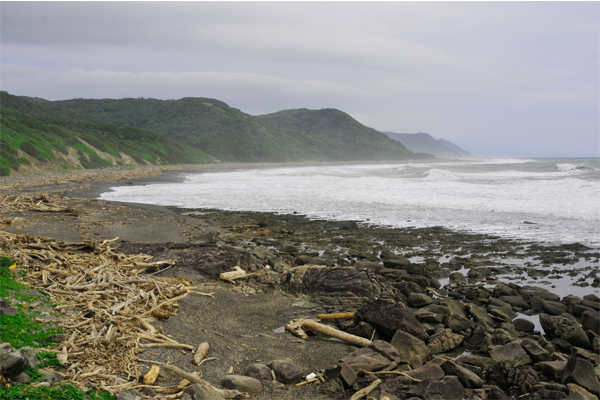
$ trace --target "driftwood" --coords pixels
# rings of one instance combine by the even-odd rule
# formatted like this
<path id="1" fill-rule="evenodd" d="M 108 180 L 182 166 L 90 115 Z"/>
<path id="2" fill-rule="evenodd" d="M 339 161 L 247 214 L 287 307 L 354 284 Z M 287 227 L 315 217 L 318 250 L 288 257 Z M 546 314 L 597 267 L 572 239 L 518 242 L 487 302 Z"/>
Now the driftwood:
<path id="1" fill-rule="evenodd" d="M 285 326 L 285 330 L 290 332 L 303 339 L 308 340 L 308 337 L 306 331 L 318 332 L 347 342 L 362 347 L 368 347 L 371 342 L 370 340 L 344 332 L 310 319 L 295 319 Z"/>
<path id="2" fill-rule="evenodd" d="M 157 378 L 160 372 L 160 367 L 156 365 L 152 365 L 150 369 L 146 375 L 144 375 L 143 380 L 144 384 L 149 385 L 153 385 Z"/>
<path id="3" fill-rule="evenodd" d="M 250 398 L 250 396 L 244 393 L 240 392 L 236 390 L 228 390 L 216 388 L 206 381 L 196 376 L 186 372 L 172 365 L 168 364 L 162 364 L 163 368 L 171 371 L 175 373 L 181 377 L 193 383 L 199 384 L 206 387 L 215 392 L 225 399 L 236 398 Z"/>
<path id="4" fill-rule="evenodd" d="M 382 381 L 379 379 L 369 385 L 369 386 L 358 391 L 349 399 L 351 400 L 357 400 L 367 395 L 375 389 Z"/>
<path id="5" fill-rule="evenodd" d="M 203 342 L 205 343 L 200 344 L 196 352 L 193 357 L 192 362 L 192 363 L 196 365 L 200 365 L 202 360 L 205 356 L 207 353 L 209 349 L 209 345 L 207 342 Z"/>
<path id="6" fill-rule="evenodd" d="M 256 274 L 254 273 L 249 273 L 238 266 L 235 266 L 233 271 L 225 272 L 220 274 L 220 279 L 228 281 L 232 281 L 238 279 L 245 278 Z"/>
<path id="7" fill-rule="evenodd" d="M 343 313 L 323 314 L 319 314 L 317 315 L 317 319 L 323 320 L 336 319 L 350 319 L 354 318 L 354 312 L 345 312 L 347 313 Z"/>

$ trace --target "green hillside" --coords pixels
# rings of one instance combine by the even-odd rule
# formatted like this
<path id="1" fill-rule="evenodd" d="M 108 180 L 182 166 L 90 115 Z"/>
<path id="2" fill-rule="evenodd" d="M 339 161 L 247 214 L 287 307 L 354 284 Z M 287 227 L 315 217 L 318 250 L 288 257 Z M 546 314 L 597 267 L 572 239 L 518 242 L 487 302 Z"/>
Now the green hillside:
<path id="1" fill-rule="evenodd" d="M 66 107 L 92 115 L 110 123 L 140 128 L 156 132 L 200 149 L 221 161 L 232 162 L 332 161 L 375 160 L 413 158 L 414 154 L 398 143 L 389 139 L 381 133 L 362 125 L 343 112 L 335 110 L 305 111 L 307 115 L 317 117 L 313 123 L 323 128 L 315 130 L 306 129 L 301 123 L 297 126 L 283 124 L 276 118 L 269 117 L 280 113 L 257 117 L 246 114 L 220 101 L 206 98 L 185 98 L 178 100 L 138 99 L 79 99 L 51 102 L 51 106 Z"/>
<path id="2" fill-rule="evenodd" d="M 384 134 L 374 129 L 364 126 L 349 115 L 339 110 L 333 109 L 310 110 L 306 109 L 282 110 L 271 114 L 261 115 L 260 118 L 273 123 L 283 128 L 291 129 L 303 132 L 320 139 L 335 143 L 335 146 L 328 148 L 326 154 L 333 159 L 346 160 L 392 160 L 412 158 L 416 157 L 423 158 L 429 155 L 416 155 L 400 143 L 389 138 Z"/>
<path id="3" fill-rule="evenodd" d="M 5 92 L 0 92 L 1 134 L 0 150 L 1 174 L 6 175 L 24 165 L 39 164 L 42 168 L 61 167 L 65 169 L 80 168 L 96 168 L 114 165 L 136 164 L 141 165 L 154 164 L 205 163 L 215 162 L 210 156 L 196 148 L 178 143 L 162 135 L 133 127 L 121 126 L 105 122 L 97 118 L 66 108 L 47 107 L 41 104 L 51 104 L 52 102 L 38 101 L 34 103 Z"/>

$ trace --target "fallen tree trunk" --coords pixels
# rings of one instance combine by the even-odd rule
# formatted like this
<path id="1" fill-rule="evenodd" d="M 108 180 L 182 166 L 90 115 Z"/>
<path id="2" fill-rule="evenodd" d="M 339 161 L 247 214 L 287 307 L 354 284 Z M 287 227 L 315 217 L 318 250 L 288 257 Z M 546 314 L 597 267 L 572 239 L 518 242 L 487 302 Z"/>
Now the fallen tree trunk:
<path id="1" fill-rule="evenodd" d="M 318 332 L 347 342 L 362 347 L 368 347 L 371 342 L 370 340 L 341 331 L 329 326 L 324 325 L 316 321 L 308 319 L 295 319 L 285 326 L 285 330 L 290 332 L 299 337 L 305 340 L 309 340 L 306 331 Z"/>

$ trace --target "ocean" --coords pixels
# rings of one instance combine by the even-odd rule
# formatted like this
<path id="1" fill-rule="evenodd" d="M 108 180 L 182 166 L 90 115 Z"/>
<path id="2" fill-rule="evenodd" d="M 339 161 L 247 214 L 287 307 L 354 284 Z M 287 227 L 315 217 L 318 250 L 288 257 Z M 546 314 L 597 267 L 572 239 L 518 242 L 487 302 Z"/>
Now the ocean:
<path id="1" fill-rule="evenodd" d="M 297 213 L 315 219 L 354 220 L 369 224 L 392 227 L 422 227 L 441 226 L 455 230 L 488 234 L 549 244 L 567 244 L 577 242 L 593 248 L 600 248 L 600 159 L 476 159 L 451 161 L 333 165 L 241 169 L 225 171 L 187 174 L 183 183 L 155 184 L 116 187 L 100 196 L 105 200 L 194 208 L 285 213 Z"/>

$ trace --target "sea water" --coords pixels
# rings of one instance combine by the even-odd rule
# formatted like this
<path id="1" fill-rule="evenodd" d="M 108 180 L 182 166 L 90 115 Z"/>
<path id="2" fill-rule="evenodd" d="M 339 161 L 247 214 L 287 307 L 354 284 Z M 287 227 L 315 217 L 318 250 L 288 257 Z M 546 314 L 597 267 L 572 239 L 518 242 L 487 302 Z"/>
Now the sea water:
<path id="1" fill-rule="evenodd" d="M 156 184 L 116 187 L 100 196 L 103 200 L 145 203 L 186 208 L 202 208 L 301 214 L 316 219 L 356 220 L 371 224 L 393 227 L 420 227 L 441 226 L 456 230 L 490 234 L 508 238 L 529 240 L 551 244 L 581 243 L 592 248 L 600 248 L 600 159 L 471 159 L 450 161 L 363 164 L 244 169 L 222 172 L 189 174 L 183 183 Z"/>

